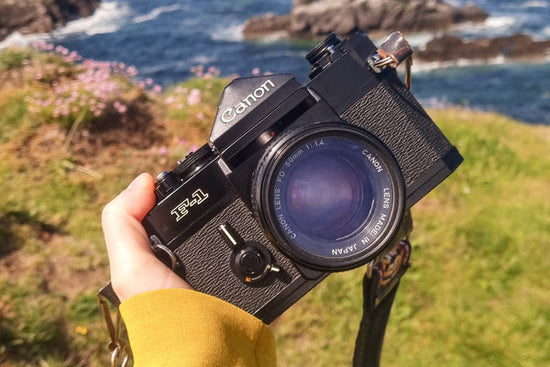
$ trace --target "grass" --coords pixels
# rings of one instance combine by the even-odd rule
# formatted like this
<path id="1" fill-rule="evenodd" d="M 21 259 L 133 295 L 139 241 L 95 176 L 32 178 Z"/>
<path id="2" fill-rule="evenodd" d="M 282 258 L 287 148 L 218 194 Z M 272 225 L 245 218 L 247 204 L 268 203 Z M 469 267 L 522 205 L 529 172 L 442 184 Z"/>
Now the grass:
<path id="1" fill-rule="evenodd" d="M 413 213 L 414 220 L 412 266 L 402 281 L 388 327 L 382 360 L 385 366 L 429 366 L 443 364 L 447 366 L 489 365 L 494 366 L 540 366 L 550 364 L 550 313 L 548 308 L 550 297 L 550 256 L 547 249 L 550 244 L 550 157 L 548 151 L 550 128 L 527 126 L 495 114 L 457 110 L 431 111 L 434 119 L 464 155 L 466 161 L 450 178 L 415 206 Z M 284 366 L 305 365 L 326 366 L 350 364 L 361 301 L 360 288 L 362 269 L 347 273 L 334 275 L 287 313 L 278 331 L 279 352 Z M 304 315 L 313 321 L 304 323 Z"/>
<path id="2" fill-rule="evenodd" d="M 107 334 L 95 300 L 95 291 L 108 280 L 108 262 L 104 248 L 99 219 L 102 207 L 141 171 L 156 173 L 173 167 L 175 161 L 206 141 L 221 92 L 227 80 L 210 73 L 188 81 L 159 94 L 149 93 L 114 71 L 113 80 L 120 81 L 123 99 L 128 108 L 126 115 L 105 108 L 114 126 L 105 126 L 105 116 L 91 116 L 85 127 L 71 135 L 71 121 L 66 118 L 39 118 L 41 111 L 31 110 L 34 94 L 47 95 L 49 86 L 35 77 L 37 70 L 55 80 L 73 82 L 81 70 L 70 63 L 32 51 L 11 52 L 7 55 L 0 53 L 0 176 L 3 199 L 0 203 L 0 366 L 102 366 L 108 364 Z M 382 359 L 385 366 L 486 366 L 541 366 L 550 364 L 550 231 L 550 128 L 526 125 L 496 114 L 452 109 L 430 112 L 435 121 L 466 158 L 464 163 L 452 176 L 413 208 L 414 221 L 412 267 L 402 280 L 388 327 Z M 278 345 L 279 366 L 350 366 L 361 311 L 361 285 L 364 269 L 333 274 L 277 320 L 273 326 Z M 151 116 L 151 123 L 161 134 L 139 146 L 127 138 L 140 132 L 125 130 L 139 116 Z M 54 73 L 52 65 L 64 65 L 65 71 Z M 148 130 L 137 138 L 148 138 Z"/>

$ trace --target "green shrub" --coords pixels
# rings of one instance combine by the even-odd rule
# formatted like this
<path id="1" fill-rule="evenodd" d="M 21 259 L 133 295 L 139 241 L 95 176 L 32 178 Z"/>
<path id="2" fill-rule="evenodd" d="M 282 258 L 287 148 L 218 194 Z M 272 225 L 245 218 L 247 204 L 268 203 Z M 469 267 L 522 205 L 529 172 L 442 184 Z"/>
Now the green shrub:
<path id="1" fill-rule="evenodd" d="M 0 51 L 0 71 L 5 70 L 9 70 L 22 68 L 24 66 L 25 62 L 31 59 L 33 54 L 32 50 L 28 49 L 11 48 L 7 48 Z"/>

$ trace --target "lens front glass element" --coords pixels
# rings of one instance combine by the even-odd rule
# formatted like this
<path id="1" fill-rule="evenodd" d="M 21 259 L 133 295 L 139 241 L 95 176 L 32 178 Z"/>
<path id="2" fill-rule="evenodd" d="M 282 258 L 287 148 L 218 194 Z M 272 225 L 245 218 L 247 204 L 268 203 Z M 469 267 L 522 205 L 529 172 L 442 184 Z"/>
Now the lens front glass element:
<path id="1" fill-rule="evenodd" d="M 318 141 L 318 144 L 331 144 L 331 148 L 314 154 L 310 154 L 281 172 L 288 176 L 280 187 L 284 195 L 282 204 L 290 222 L 308 238 L 314 241 L 334 241 L 354 233 L 363 223 L 367 219 L 372 206 L 372 179 L 366 173 L 359 169 L 361 162 L 357 159 L 358 155 L 347 149 L 338 149 L 343 142 L 339 139 L 329 138 Z"/>
<path id="2" fill-rule="evenodd" d="M 388 154 L 361 136 L 335 131 L 323 131 L 289 144 L 272 171 L 269 190 L 269 197 L 271 218 L 282 241 L 290 251 L 306 262 L 314 265 L 327 259 L 329 264 L 336 260 L 356 257 L 366 253 L 370 254 L 380 246 L 379 240 L 394 223 L 397 195 L 395 168 L 388 164 Z"/>

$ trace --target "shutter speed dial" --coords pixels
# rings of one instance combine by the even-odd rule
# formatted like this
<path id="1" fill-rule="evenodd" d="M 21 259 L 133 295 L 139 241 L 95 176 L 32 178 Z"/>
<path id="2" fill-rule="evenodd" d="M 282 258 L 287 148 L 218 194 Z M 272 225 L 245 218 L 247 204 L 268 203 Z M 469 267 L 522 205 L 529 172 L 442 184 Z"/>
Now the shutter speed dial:
<path id="1" fill-rule="evenodd" d="M 272 257 L 268 250 L 263 246 L 254 242 L 242 240 L 235 230 L 227 224 L 222 224 L 219 229 L 220 234 L 233 250 L 230 261 L 231 267 L 234 273 L 245 283 L 253 283 L 262 279 L 271 272 L 280 272 L 279 268 L 273 264 Z"/>

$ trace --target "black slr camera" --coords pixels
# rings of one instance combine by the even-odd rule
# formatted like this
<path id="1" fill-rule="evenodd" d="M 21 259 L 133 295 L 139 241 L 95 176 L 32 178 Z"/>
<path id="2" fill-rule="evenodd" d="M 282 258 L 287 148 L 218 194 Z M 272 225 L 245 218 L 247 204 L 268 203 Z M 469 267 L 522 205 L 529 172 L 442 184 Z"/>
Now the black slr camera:
<path id="1" fill-rule="evenodd" d="M 394 68 L 377 68 L 384 56 L 363 32 L 357 31 L 344 41 L 332 34 L 306 55 L 312 66 L 309 84 L 301 85 L 290 73 L 235 79 L 224 90 L 208 143 L 187 157 L 171 171 L 158 175 L 156 186 L 156 204 L 143 221 L 154 251 L 195 289 L 225 300 L 269 323 L 332 272 L 347 270 L 365 264 L 381 254 L 398 232 L 404 212 L 447 177 L 462 162 L 462 158 L 399 79 Z"/>

